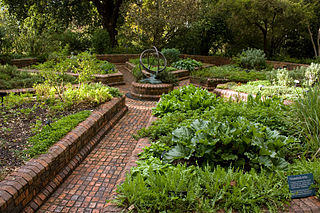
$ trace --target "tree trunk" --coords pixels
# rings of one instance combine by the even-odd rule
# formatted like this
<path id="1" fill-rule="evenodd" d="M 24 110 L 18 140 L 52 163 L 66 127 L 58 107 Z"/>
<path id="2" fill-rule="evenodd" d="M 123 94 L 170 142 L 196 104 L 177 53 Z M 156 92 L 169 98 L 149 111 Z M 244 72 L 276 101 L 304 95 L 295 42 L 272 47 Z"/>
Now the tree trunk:
<path id="1" fill-rule="evenodd" d="M 317 38 L 318 52 L 318 57 L 320 54 L 320 29 L 319 27 L 318 32 Z"/>
<path id="2" fill-rule="evenodd" d="M 116 37 L 117 33 L 116 26 L 117 28 L 117 21 L 120 15 L 120 7 L 123 1 L 124 0 L 107 0 L 103 1 L 97 0 L 92 0 L 92 1 L 96 7 L 101 17 L 102 23 L 103 28 L 107 30 L 109 34 L 111 43 L 113 47 L 117 45 Z"/>
<path id="3" fill-rule="evenodd" d="M 308 27 L 308 30 L 313 47 L 315 56 L 316 58 L 318 55 L 317 49 L 313 39 L 313 35 L 310 28 L 310 27 L 309 23 L 307 29 Z M 318 32 L 318 36 L 319 38 L 319 34 Z"/>
<path id="4" fill-rule="evenodd" d="M 270 55 L 268 51 L 268 45 L 267 34 L 267 30 L 263 31 L 264 46 L 264 52 L 267 56 L 268 58 Z"/>

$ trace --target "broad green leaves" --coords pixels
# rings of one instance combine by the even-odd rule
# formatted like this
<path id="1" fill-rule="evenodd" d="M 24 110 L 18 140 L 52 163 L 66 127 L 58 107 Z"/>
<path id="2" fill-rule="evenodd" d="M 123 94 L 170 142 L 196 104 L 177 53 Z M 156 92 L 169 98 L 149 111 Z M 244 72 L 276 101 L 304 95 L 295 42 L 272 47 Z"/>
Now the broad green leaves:
<path id="1" fill-rule="evenodd" d="M 274 166 L 283 168 L 288 165 L 284 158 L 284 154 L 281 152 L 283 147 L 294 141 L 294 140 L 280 134 L 276 131 L 257 123 L 253 123 L 242 117 L 239 117 L 233 121 L 224 121 L 220 122 L 215 119 L 209 121 L 197 119 L 193 121 L 190 125 L 180 127 L 172 132 L 172 142 L 174 145 L 163 157 L 164 162 L 172 163 L 174 160 L 181 159 L 188 160 L 193 157 L 201 161 L 210 162 L 215 164 L 226 165 L 234 164 L 240 166 L 260 167 L 261 166 L 270 168 Z"/>

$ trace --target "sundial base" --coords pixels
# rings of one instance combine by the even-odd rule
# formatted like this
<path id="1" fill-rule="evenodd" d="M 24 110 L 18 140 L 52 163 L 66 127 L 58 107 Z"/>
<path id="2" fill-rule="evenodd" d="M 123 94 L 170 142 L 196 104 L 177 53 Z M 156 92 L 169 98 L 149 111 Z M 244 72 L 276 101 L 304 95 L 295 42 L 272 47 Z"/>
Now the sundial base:
<path id="1" fill-rule="evenodd" d="M 155 75 L 151 75 L 150 77 L 142 80 L 139 82 L 143 83 L 158 84 L 162 84 L 162 81 L 159 80 L 155 78 Z"/>

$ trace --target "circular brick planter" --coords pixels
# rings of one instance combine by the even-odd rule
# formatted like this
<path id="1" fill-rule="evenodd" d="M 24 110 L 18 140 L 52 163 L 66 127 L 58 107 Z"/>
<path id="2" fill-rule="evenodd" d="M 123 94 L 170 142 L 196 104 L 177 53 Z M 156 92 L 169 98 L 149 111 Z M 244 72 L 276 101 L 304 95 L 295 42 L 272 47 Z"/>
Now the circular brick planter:
<path id="1" fill-rule="evenodd" d="M 173 85 L 171 84 L 149 84 L 133 82 L 132 85 L 131 95 L 135 98 L 141 99 L 144 100 L 159 100 L 161 95 L 164 94 L 165 94 L 173 90 Z"/>

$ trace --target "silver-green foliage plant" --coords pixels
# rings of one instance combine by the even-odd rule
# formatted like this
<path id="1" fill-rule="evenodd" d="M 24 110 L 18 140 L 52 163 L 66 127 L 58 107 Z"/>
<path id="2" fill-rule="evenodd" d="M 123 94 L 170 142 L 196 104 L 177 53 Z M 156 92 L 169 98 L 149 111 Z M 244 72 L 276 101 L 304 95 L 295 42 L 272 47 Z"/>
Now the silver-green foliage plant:
<path id="1" fill-rule="evenodd" d="M 262 69 L 266 67 L 266 57 L 265 53 L 261 50 L 260 49 L 248 48 L 248 49 L 244 51 L 240 54 L 239 59 L 240 66 L 245 68 L 252 69 Z"/>
<path id="2" fill-rule="evenodd" d="M 312 86 L 317 82 L 319 82 L 320 78 L 320 64 L 315 63 L 311 63 L 311 65 L 306 69 L 305 74 L 305 78 L 306 78 L 305 82 L 305 86 Z"/>

